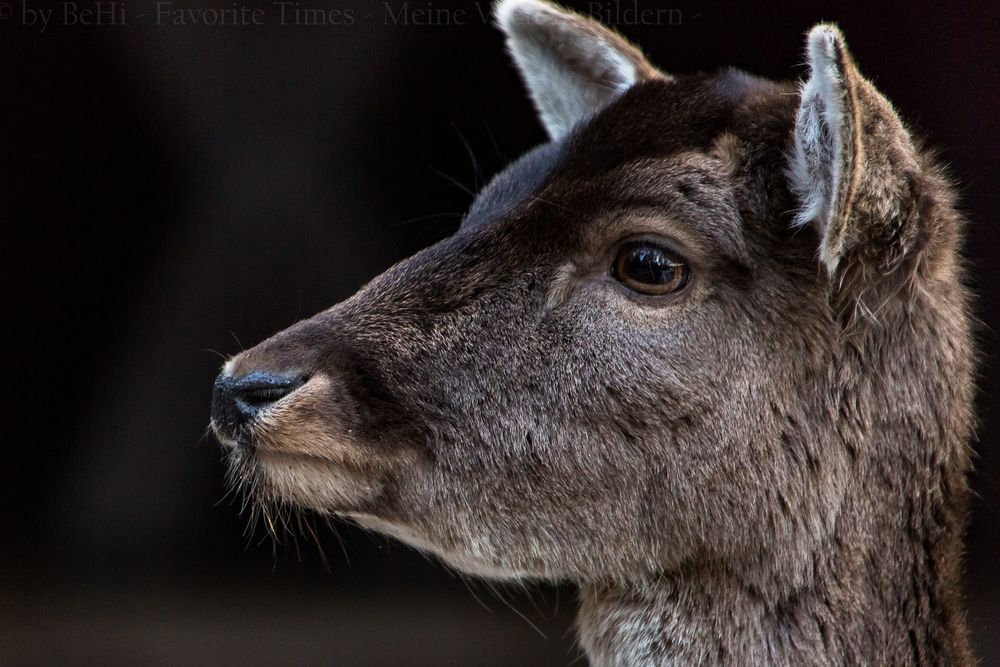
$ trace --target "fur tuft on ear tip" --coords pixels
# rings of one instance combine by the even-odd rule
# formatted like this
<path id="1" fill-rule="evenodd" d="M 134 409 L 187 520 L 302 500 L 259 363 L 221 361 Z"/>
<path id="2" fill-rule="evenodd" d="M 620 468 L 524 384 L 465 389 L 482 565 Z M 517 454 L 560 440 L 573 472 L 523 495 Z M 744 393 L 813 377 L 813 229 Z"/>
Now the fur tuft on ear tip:
<path id="1" fill-rule="evenodd" d="M 839 58 L 838 54 L 845 41 L 842 33 L 836 25 L 827 23 L 820 23 L 811 28 L 807 35 L 807 50 L 810 63 L 817 63 L 836 64 Z"/>
<path id="2" fill-rule="evenodd" d="M 543 0 L 499 0 L 494 6 L 494 20 L 507 37 L 507 47 L 525 83 L 551 139 L 561 139 L 580 122 L 592 116 L 639 81 L 664 77 L 645 58 L 639 50 L 614 31 L 591 18 Z"/>
<path id="3" fill-rule="evenodd" d="M 534 21 L 540 12 L 550 12 L 557 9 L 552 5 L 542 0 L 497 0 L 494 4 L 493 13 L 496 24 L 508 33 L 514 31 L 518 28 Z"/>

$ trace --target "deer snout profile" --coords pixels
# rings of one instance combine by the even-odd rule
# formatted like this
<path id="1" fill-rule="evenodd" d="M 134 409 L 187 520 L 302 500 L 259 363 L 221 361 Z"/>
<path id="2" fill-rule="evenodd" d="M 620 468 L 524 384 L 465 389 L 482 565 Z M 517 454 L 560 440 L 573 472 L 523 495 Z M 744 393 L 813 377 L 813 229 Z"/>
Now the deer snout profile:
<path id="1" fill-rule="evenodd" d="M 618 34 L 594 21 L 540 0 L 502 0 L 495 13 L 549 139 L 511 164 L 480 192 L 455 234 L 389 269 L 348 299 L 232 358 L 214 387 L 213 426 L 227 452 L 232 478 L 258 503 L 310 508 L 398 538 L 464 572 L 489 578 L 570 581 L 580 586 L 580 641 L 593 663 L 603 665 L 732 664 L 972 664 L 958 586 L 972 400 L 973 349 L 959 247 L 962 225 L 943 171 L 917 145 L 890 103 L 860 72 L 836 26 L 817 25 L 807 38 L 808 79 L 801 85 L 765 80 L 737 70 L 688 75 L 662 72 Z"/>

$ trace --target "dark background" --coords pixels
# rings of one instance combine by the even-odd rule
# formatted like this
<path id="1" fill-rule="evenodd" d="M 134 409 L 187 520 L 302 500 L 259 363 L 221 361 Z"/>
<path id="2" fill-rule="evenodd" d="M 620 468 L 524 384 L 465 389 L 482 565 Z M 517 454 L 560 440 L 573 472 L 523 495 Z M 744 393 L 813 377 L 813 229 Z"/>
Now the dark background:
<path id="1" fill-rule="evenodd" d="M 312 539 L 287 540 L 273 549 L 261 530 L 247 536 L 238 506 L 226 501 L 218 448 L 205 432 L 212 380 L 225 356 L 344 298 L 393 262 L 452 232 L 470 201 L 468 190 L 544 137 L 495 29 L 481 20 L 474 3 L 411 2 L 408 9 L 466 9 L 466 18 L 435 27 L 390 20 L 407 3 L 302 1 L 298 8 L 354 10 L 353 26 L 281 25 L 277 5 L 224 2 L 212 6 L 262 8 L 264 25 L 209 26 L 187 14 L 185 25 L 158 24 L 152 0 L 117 6 L 114 25 L 68 25 L 67 3 L 18 2 L 0 2 L 0 256 L 2 300 L 0 506 L 0 664 L 140 664 L 567 664 L 575 659 L 572 588 L 490 589 L 464 580 L 403 546 L 343 525 L 317 530 L 328 571 Z M 818 19 L 839 21 L 861 66 L 954 170 L 970 220 L 968 250 L 983 328 L 974 511 L 968 537 L 968 609 L 983 664 L 1000 664 L 1000 588 L 995 571 L 1000 540 L 1000 450 L 996 327 L 1000 318 L 1000 184 L 997 177 L 1000 92 L 1000 23 L 992 2 L 872 7 L 871 3 L 724 3 L 640 0 L 640 7 L 679 9 L 681 25 L 620 25 L 663 69 L 681 72 L 734 65 L 774 78 L 803 77 L 803 32 Z M 24 10 L 54 9 L 45 30 Z M 614 3 L 602 2 L 597 13 L 613 17 Z M 198 8 L 194 3 L 173 2 L 170 10 Z"/>

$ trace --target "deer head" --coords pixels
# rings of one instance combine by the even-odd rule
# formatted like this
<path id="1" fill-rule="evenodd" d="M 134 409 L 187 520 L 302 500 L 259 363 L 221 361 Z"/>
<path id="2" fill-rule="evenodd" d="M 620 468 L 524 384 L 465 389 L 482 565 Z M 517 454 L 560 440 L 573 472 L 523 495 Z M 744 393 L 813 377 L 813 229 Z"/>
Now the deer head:
<path id="1" fill-rule="evenodd" d="M 898 583 L 871 562 L 932 531 L 926 547 L 941 610 L 953 599 L 970 415 L 970 348 L 956 246 L 959 228 L 945 181 L 916 148 L 892 107 L 858 71 L 837 28 L 821 24 L 808 33 L 809 78 L 801 89 L 731 70 L 709 75 L 668 75 L 654 68 L 632 44 L 594 21 L 537 0 L 500 1 L 496 16 L 550 139 L 514 162 L 482 190 L 455 234 L 387 270 L 350 298 L 273 336 L 227 362 L 215 386 L 213 424 L 235 475 L 262 503 L 279 502 L 345 517 L 433 554 L 456 569 L 485 577 L 572 580 L 591 593 L 583 615 L 584 644 L 599 662 L 631 662 L 622 654 L 660 660 L 684 655 L 681 645 L 635 648 L 643 639 L 601 602 L 630 587 L 663 592 L 663 605 L 724 604 L 718 623 L 747 612 L 746 589 L 772 603 L 809 589 L 854 604 L 855 620 L 830 613 L 845 647 L 882 596 L 910 590 L 913 565 L 885 558 Z M 948 624 L 962 653 L 960 617 L 951 613 Z M 764 611 L 739 627 L 766 627 Z"/>

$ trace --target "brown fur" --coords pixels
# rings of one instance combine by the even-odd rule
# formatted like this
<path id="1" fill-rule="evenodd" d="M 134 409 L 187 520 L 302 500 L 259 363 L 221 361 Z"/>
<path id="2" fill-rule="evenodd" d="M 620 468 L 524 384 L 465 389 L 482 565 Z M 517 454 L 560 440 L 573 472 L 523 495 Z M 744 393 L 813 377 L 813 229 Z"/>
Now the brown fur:
<path id="1" fill-rule="evenodd" d="M 489 577 L 570 580 L 581 585 L 581 642 L 595 664 L 972 664 L 958 592 L 972 398 L 972 348 L 958 246 L 962 226 L 946 179 L 914 145 L 888 102 L 858 73 L 841 41 L 838 46 L 849 99 L 848 154 L 832 226 L 792 227 L 796 199 L 788 185 L 788 157 L 799 99 L 795 88 L 735 73 L 654 78 L 638 84 L 572 133 L 530 195 L 490 208 L 511 187 L 502 180 L 487 189 L 460 232 L 388 270 L 347 301 L 298 324 L 232 360 L 227 373 L 296 370 L 312 377 L 304 387 L 275 404 L 244 439 L 230 445 L 236 465 L 252 469 L 264 500 L 282 500 L 344 517 L 404 539 L 464 571 Z M 688 260 L 693 276 L 685 292 L 664 298 L 632 294 L 608 273 L 621 239 L 654 236 Z M 818 257 L 821 250 L 837 258 L 832 274 Z"/>

